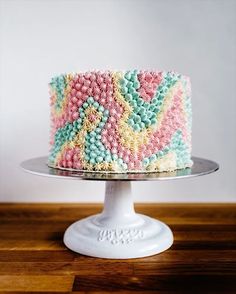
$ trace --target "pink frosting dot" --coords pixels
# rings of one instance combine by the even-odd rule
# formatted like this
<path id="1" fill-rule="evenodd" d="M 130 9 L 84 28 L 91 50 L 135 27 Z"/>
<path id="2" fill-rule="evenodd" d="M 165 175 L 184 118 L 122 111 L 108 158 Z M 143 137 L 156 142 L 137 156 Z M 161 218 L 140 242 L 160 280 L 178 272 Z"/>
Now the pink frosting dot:
<path id="1" fill-rule="evenodd" d="M 90 79 L 92 82 L 96 80 L 96 75 L 92 73 L 90 76 Z"/>
<path id="2" fill-rule="evenodd" d="M 98 94 L 96 94 L 92 97 L 97 101 L 100 99 L 100 98 Z"/>
<path id="3" fill-rule="evenodd" d="M 106 101 L 103 97 L 100 101 L 101 104 L 104 105 L 106 104 Z"/>
<path id="4" fill-rule="evenodd" d="M 78 100 L 77 105 L 79 108 L 83 103 L 83 101 L 82 100 Z"/>
<path id="5" fill-rule="evenodd" d="M 102 135 L 105 135 L 109 132 L 105 129 L 102 130 Z"/>
<path id="6" fill-rule="evenodd" d="M 117 154 L 117 148 L 112 148 L 111 152 L 114 154 Z"/>
<path id="7" fill-rule="evenodd" d="M 78 116 L 78 112 L 74 112 L 72 116 L 75 121 L 77 119 L 79 115 Z"/>
<path id="8" fill-rule="evenodd" d="M 99 76 L 98 74 L 97 79 L 97 81 L 100 86 L 103 82 L 103 79 L 100 74 Z"/>
<path id="9" fill-rule="evenodd" d="M 77 111 L 77 106 L 73 105 L 71 109 L 72 113 L 73 112 Z"/>
<path id="10" fill-rule="evenodd" d="M 112 128 L 112 124 L 111 123 L 107 123 L 106 125 L 107 129 L 111 129 Z"/>
<path id="11" fill-rule="evenodd" d="M 86 79 L 90 79 L 91 77 L 91 73 L 90 72 L 86 72 L 84 76 Z"/>
<path id="12" fill-rule="evenodd" d="M 105 146 L 107 149 L 111 149 L 111 144 L 109 142 L 105 142 Z"/>
<path id="13" fill-rule="evenodd" d="M 107 97 L 106 91 L 105 93 L 104 90 L 101 94 L 101 98 L 106 99 Z"/>
<path id="14" fill-rule="evenodd" d="M 91 83 L 90 80 L 85 80 L 84 82 L 84 86 L 89 87 Z"/>
<path id="15" fill-rule="evenodd" d="M 81 84 L 80 83 L 76 83 L 75 88 L 77 90 L 79 90 L 81 88 Z"/>
<path id="16" fill-rule="evenodd" d="M 135 162 L 130 161 L 128 164 L 128 168 L 131 170 L 133 170 L 135 166 L 134 163 Z"/>
<path id="17" fill-rule="evenodd" d="M 76 96 L 79 100 L 82 96 L 82 92 L 81 91 L 77 91 L 76 94 Z"/>
<path id="18" fill-rule="evenodd" d="M 90 97 L 91 96 L 93 95 L 93 90 L 90 88 L 88 88 L 87 93 Z"/>
<path id="19" fill-rule="evenodd" d="M 85 79 L 81 74 L 79 77 L 79 81 L 82 85 L 84 83 Z"/>
<path id="20" fill-rule="evenodd" d="M 94 87 L 94 91 L 92 91 L 96 94 L 94 95 L 98 94 L 97 95 L 101 93 L 99 92 L 101 92 L 99 87 L 95 86 L 97 87 Z"/>
<path id="21" fill-rule="evenodd" d="M 88 89 L 88 87 L 84 86 L 83 85 L 81 89 L 82 93 L 86 93 L 86 92 Z"/>
<path id="22" fill-rule="evenodd" d="M 67 161 L 67 167 L 71 168 L 73 164 L 72 161 Z"/>
<path id="23" fill-rule="evenodd" d="M 71 100 L 73 103 L 77 103 L 78 100 L 74 95 Z"/>
<path id="24" fill-rule="evenodd" d="M 103 82 L 100 86 L 101 89 L 105 91 L 107 87 L 108 86 L 104 83 Z"/>

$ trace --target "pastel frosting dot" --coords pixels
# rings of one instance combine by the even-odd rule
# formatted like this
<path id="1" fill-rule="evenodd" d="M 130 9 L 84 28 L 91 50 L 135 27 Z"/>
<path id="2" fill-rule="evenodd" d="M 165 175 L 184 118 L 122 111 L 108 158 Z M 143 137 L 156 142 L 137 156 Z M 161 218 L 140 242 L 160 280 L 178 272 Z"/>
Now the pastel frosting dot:
<path id="1" fill-rule="evenodd" d="M 93 97 L 89 97 L 87 100 L 88 104 L 93 104 L 94 102 L 94 101 Z"/>
<path id="2" fill-rule="evenodd" d="M 101 163 L 103 161 L 103 157 L 102 156 L 98 156 L 97 158 L 96 156 L 96 161 L 97 163 Z"/>

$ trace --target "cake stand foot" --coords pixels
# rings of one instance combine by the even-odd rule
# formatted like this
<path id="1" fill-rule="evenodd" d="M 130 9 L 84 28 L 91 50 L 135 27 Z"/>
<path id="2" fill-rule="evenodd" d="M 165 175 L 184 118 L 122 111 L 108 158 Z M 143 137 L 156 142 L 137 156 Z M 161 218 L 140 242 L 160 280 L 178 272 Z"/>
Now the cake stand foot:
<path id="1" fill-rule="evenodd" d="M 167 250 L 173 243 L 173 235 L 169 227 L 162 222 L 141 214 L 135 214 L 131 190 L 131 182 L 127 181 L 106 181 L 106 188 L 104 206 L 102 213 L 85 218 L 76 222 L 69 226 L 64 235 L 64 244 L 70 249 L 81 254 L 95 257 L 119 259 L 138 258 L 153 255 Z"/>

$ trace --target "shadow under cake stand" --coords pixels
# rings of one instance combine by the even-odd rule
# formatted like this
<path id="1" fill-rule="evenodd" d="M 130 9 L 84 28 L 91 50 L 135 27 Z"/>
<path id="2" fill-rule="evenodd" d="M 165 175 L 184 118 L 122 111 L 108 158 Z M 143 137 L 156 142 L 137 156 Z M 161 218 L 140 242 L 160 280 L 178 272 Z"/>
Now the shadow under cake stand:
<path id="1" fill-rule="evenodd" d="M 171 172 L 153 173 L 131 173 L 125 174 L 85 172 L 57 169 L 46 166 L 47 157 L 38 157 L 22 162 L 21 167 L 28 172 L 37 175 L 62 179 L 106 181 L 104 207 L 101 213 L 75 222 L 68 227 L 64 235 L 64 243 L 70 249 L 78 253 L 94 257 L 119 259 L 134 258 L 149 256 L 162 252 L 169 248 L 173 243 L 173 236 L 172 232 L 168 226 L 162 222 L 144 215 L 135 213 L 133 199 L 131 191 L 131 181 L 152 181 L 182 179 L 204 175 L 211 173 L 219 169 L 219 165 L 212 161 L 196 157 L 192 157 L 193 163 L 192 167 Z"/>

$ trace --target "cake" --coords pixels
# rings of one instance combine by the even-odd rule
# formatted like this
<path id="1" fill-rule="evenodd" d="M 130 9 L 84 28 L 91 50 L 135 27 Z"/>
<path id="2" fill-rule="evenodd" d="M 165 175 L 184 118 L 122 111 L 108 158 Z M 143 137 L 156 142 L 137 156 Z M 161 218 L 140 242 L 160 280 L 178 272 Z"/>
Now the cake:
<path id="1" fill-rule="evenodd" d="M 130 70 L 126 71 L 94 71 L 82 73 L 65 74 L 54 77 L 49 84 L 50 92 L 51 124 L 50 145 L 51 149 L 48 161 L 50 167 L 88 172 L 128 173 L 137 172 L 143 173 L 171 171 L 191 167 L 191 124 L 192 120 L 190 79 L 186 76 L 170 71 L 147 71 Z"/>

